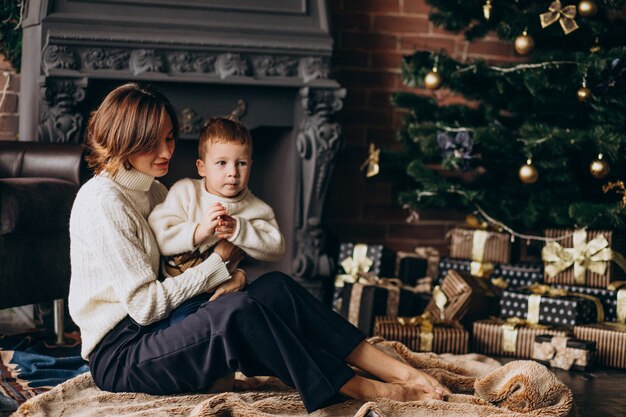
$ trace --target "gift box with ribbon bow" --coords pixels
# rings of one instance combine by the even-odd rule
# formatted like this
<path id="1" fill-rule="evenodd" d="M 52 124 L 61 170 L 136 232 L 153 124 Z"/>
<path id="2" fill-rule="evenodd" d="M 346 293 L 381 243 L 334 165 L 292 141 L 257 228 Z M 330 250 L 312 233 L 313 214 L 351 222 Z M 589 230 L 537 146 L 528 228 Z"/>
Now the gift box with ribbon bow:
<path id="1" fill-rule="evenodd" d="M 345 283 L 342 292 L 342 307 L 340 313 L 344 317 L 367 335 L 371 335 L 373 329 L 375 316 L 389 316 L 394 317 L 400 315 L 412 316 L 421 314 L 430 299 L 431 294 L 415 291 L 412 287 L 404 286 L 399 279 L 386 278 L 368 280 L 362 279 L 355 283 Z"/>
<path id="2" fill-rule="evenodd" d="M 462 259 L 467 259 L 477 263 L 509 263 L 511 255 L 511 244 L 510 235 L 503 233 L 483 230 L 456 228 L 450 231 L 451 244 L 450 247 L 450 257 Z"/>
<path id="3" fill-rule="evenodd" d="M 406 285 L 416 286 L 422 278 L 430 278 L 431 281 L 436 279 L 438 275 L 438 270 L 440 258 L 440 254 L 438 250 L 432 247 L 416 247 L 413 252 L 408 252 L 400 251 L 396 253 L 395 276 L 402 280 Z"/>
<path id="4" fill-rule="evenodd" d="M 600 300 L 603 306 L 604 311 L 605 321 L 614 322 L 626 323 L 626 281 L 614 281 L 605 288 L 600 288 L 554 284 L 553 287 L 562 288 L 570 292 L 590 295 Z"/>
<path id="5" fill-rule="evenodd" d="M 542 250 L 542 259 L 544 263 L 545 282 L 549 284 L 560 284 L 606 288 L 612 281 L 626 280 L 626 260 L 622 255 L 626 247 L 626 234 L 613 232 L 609 230 L 561 229 L 547 229 L 544 234 L 549 240 Z"/>
<path id="6" fill-rule="evenodd" d="M 373 336 L 380 336 L 388 340 L 398 341 L 404 344 L 413 351 L 424 352 L 464 354 L 468 352 L 469 334 L 459 322 L 441 321 L 435 320 L 430 314 L 424 314 L 420 316 L 406 317 L 389 317 L 385 316 L 375 317 Z"/>
<path id="7" fill-rule="evenodd" d="M 394 254 L 381 244 L 349 243 L 340 243 L 339 255 L 337 260 L 338 271 L 334 281 L 334 289 L 332 305 L 337 312 L 342 312 L 342 289 L 345 283 L 352 283 L 357 282 L 360 278 L 371 279 L 382 276 L 391 276 L 393 272 Z"/>
<path id="8" fill-rule="evenodd" d="M 533 346 L 532 359 L 555 368 L 566 370 L 574 369 L 582 371 L 588 370 L 593 366 L 595 357 L 595 342 L 582 340 L 571 337 L 542 334 L 535 337 L 535 341 Z"/>
<path id="9" fill-rule="evenodd" d="M 596 359 L 599 364 L 615 368 L 626 369 L 626 324 L 620 323 L 606 323 L 599 323 L 574 326 L 573 333 L 576 338 L 589 341 L 594 341 L 596 344 Z"/>
<path id="10" fill-rule="evenodd" d="M 440 320 L 457 320 L 466 323 L 471 323 L 476 320 L 489 317 L 497 312 L 499 297 L 499 290 L 493 285 L 489 279 L 476 277 L 468 273 L 454 270 L 450 270 L 439 286 L 434 287 L 431 300 L 425 310 Z"/>
<path id="11" fill-rule="evenodd" d="M 491 318 L 475 322 L 473 326 L 473 348 L 475 352 L 489 355 L 506 356 L 527 359 L 531 358 L 535 337 L 540 334 L 546 334 L 564 336 L 570 334 L 566 328 L 530 323 L 524 320 L 516 318 L 505 319 L 497 318 Z"/>
<path id="12" fill-rule="evenodd" d="M 515 317 L 526 320 L 531 323 L 537 323 L 550 325 L 571 326 L 578 324 L 591 323 L 604 321 L 604 312 L 603 307 L 599 299 L 590 295 L 570 292 L 562 288 L 556 288 L 540 284 L 534 284 L 529 287 L 512 290 L 505 290 L 500 301 L 500 317 Z"/>
<path id="13" fill-rule="evenodd" d="M 455 270 L 461 272 L 466 272 L 480 277 L 487 278 L 492 276 L 497 268 L 497 264 L 489 263 L 484 263 L 478 264 L 469 260 L 446 257 L 441 257 L 439 263 L 439 268 L 436 283 L 440 283 L 448 273 L 449 270 Z"/>

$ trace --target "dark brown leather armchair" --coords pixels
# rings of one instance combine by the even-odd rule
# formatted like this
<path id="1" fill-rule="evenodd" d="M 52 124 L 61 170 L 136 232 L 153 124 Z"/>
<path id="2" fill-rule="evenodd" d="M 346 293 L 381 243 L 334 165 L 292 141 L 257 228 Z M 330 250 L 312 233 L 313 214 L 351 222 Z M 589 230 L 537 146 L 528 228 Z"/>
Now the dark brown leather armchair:
<path id="1" fill-rule="evenodd" d="M 55 328 L 58 337 L 62 337 L 63 321 L 63 301 L 68 295 L 70 275 L 69 242 L 69 220 L 71 208 L 79 187 L 89 176 L 83 157 L 82 145 L 64 144 L 49 144 L 34 142 L 0 142 L 0 309 L 55 300 Z"/>

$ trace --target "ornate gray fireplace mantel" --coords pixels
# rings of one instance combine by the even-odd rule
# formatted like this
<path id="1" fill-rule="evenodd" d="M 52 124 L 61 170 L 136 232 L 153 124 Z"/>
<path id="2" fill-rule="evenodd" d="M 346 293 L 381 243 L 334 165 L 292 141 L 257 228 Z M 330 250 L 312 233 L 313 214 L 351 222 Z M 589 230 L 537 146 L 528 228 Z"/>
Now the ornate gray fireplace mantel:
<path id="1" fill-rule="evenodd" d="M 254 190 L 274 207 L 288 244 L 287 253 L 281 262 L 260 268 L 283 270 L 293 275 L 313 292 L 319 294 L 322 278 L 330 275 L 333 269 L 325 247 L 326 232 L 322 223 L 322 212 L 331 171 L 342 140 L 339 126 L 333 122 L 333 115 L 341 108 L 345 92 L 328 74 L 332 45 L 324 0 L 30 0 L 27 5 L 24 27 L 20 107 L 20 140 L 51 142 L 83 142 L 86 118 L 107 92 L 123 82 L 134 80 L 151 83 L 168 95 L 179 112 L 183 139 L 195 139 L 203 119 L 210 115 L 225 114 L 236 108 L 245 113 L 243 122 L 252 129 L 255 142 L 255 174 L 260 191 Z M 257 164 L 258 155 L 266 159 Z"/>

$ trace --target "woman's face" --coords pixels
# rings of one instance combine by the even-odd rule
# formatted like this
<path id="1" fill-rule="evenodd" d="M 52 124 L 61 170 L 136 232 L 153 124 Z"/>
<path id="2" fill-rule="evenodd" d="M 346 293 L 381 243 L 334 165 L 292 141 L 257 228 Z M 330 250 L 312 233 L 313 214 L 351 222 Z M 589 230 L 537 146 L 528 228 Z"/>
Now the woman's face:
<path id="1" fill-rule="evenodd" d="M 145 174 L 155 177 L 161 177 L 168 173 L 169 163 L 175 147 L 175 141 L 173 133 L 173 127 L 170 119 L 168 115 L 164 114 L 164 119 L 163 127 L 160 133 L 154 150 L 150 152 L 144 152 L 131 155 L 128 160 L 131 165 L 137 170 Z"/>

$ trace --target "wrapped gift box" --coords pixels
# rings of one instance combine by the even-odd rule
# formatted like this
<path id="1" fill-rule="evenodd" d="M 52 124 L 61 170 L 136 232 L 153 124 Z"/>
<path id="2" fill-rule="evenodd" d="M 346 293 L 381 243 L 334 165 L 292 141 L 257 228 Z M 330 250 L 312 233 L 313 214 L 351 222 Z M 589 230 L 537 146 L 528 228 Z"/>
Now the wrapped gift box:
<path id="1" fill-rule="evenodd" d="M 470 323 L 478 319 L 485 318 L 495 314 L 498 307 L 498 292 L 488 279 L 473 276 L 469 273 L 453 270 L 449 270 L 446 276 L 438 287 L 433 290 L 433 296 L 425 310 L 440 320 L 456 320 Z"/>
<path id="2" fill-rule="evenodd" d="M 595 342 L 582 340 L 571 337 L 563 336 L 555 336 L 547 334 L 536 335 L 533 347 L 532 359 L 555 368 L 566 370 L 574 369 L 582 371 L 588 370 L 593 366 L 595 357 Z"/>
<path id="3" fill-rule="evenodd" d="M 383 276 L 388 277 L 392 276 L 394 267 L 394 254 L 381 244 L 370 244 L 345 242 L 340 244 L 339 252 L 337 262 L 337 274 L 335 277 L 332 304 L 333 309 L 338 312 L 342 311 L 343 296 L 342 296 L 344 283 L 349 282 L 354 283 L 362 276 L 379 277 Z"/>
<path id="4" fill-rule="evenodd" d="M 388 340 L 398 341 L 404 344 L 410 349 L 417 352 L 424 351 L 428 351 L 436 353 L 445 353 L 464 354 L 468 352 L 469 334 L 459 322 L 442 322 L 434 321 L 426 315 L 422 316 L 406 317 L 395 317 L 381 316 L 375 318 L 375 322 L 373 335 L 382 337 Z"/>
<path id="5" fill-rule="evenodd" d="M 555 284 L 553 287 L 562 288 L 570 292 L 590 295 L 599 299 L 603 306 L 604 311 L 605 321 L 613 322 L 617 321 L 622 323 L 626 323 L 626 285 L 622 286 L 616 286 L 610 285 L 609 288 L 600 288 L 577 286 Z"/>
<path id="6" fill-rule="evenodd" d="M 396 253 L 395 277 L 398 277 L 405 285 L 416 286 L 420 279 L 427 277 L 433 280 L 437 278 L 438 274 L 438 269 L 440 257 L 438 249 L 430 247 L 417 247 L 414 252 L 408 252 L 400 251 Z"/>
<path id="7" fill-rule="evenodd" d="M 436 283 L 440 283 L 447 274 L 449 270 L 454 270 L 468 273 L 485 278 L 494 276 L 493 274 L 497 265 L 490 263 L 477 263 L 464 259 L 459 259 L 448 257 L 441 257 L 439 263 L 438 274 Z"/>
<path id="8" fill-rule="evenodd" d="M 615 368 L 626 369 L 626 325 L 621 323 L 597 323 L 577 326 L 574 326 L 573 331 L 574 336 L 579 339 L 596 342 L 596 359 L 599 364 Z"/>
<path id="9" fill-rule="evenodd" d="M 626 279 L 626 261 L 622 256 L 626 250 L 626 234 L 607 230 L 599 230 L 549 229 L 545 231 L 546 238 L 556 240 L 547 242 L 542 251 L 542 259 L 544 263 L 544 281 L 549 284 L 559 284 L 605 288 L 613 281 L 620 281 Z"/>
<path id="10" fill-rule="evenodd" d="M 453 258 L 468 259 L 472 261 L 498 263 L 509 263 L 511 254 L 511 242 L 508 234 L 489 231 L 470 229 L 454 228 L 450 233 L 451 237 L 450 256 Z"/>
<path id="11" fill-rule="evenodd" d="M 504 264 L 500 264 L 495 267 L 492 277 L 497 278 L 502 278 L 507 284 L 509 288 L 527 287 L 533 284 L 543 282 L 543 264 L 536 262 L 519 262 L 521 263 Z"/>
<path id="12" fill-rule="evenodd" d="M 373 329 L 375 316 L 390 316 L 394 317 L 400 315 L 412 316 L 422 314 L 432 295 L 425 293 L 417 293 L 407 289 L 401 288 L 401 285 L 389 284 L 390 280 L 381 280 L 367 283 L 346 283 L 343 288 L 341 311 L 342 316 L 363 331 L 366 335 L 370 335 Z"/>
<path id="13" fill-rule="evenodd" d="M 596 299 L 583 298 L 584 295 L 551 290 L 541 295 L 530 289 L 518 289 L 514 290 L 505 290 L 500 301 L 500 317 L 516 317 L 530 322 L 550 325 L 571 326 L 576 324 L 593 323 L 603 319 L 603 311 L 601 303 Z M 546 286 L 539 286 L 543 288 L 550 288 Z"/>
<path id="14" fill-rule="evenodd" d="M 498 318 L 492 318 L 475 322 L 473 326 L 473 343 L 474 351 L 488 355 L 507 356 L 523 359 L 527 359 L 531 358 L 534 345 L 535 337 L 540 334 L 546 334 L 564 336 L 568 334 L 567 329 L 540 325 L 533 325 L 522 321 L 506 320 Z"/>

